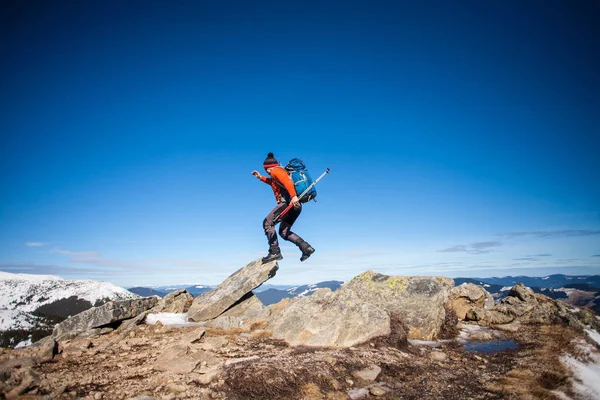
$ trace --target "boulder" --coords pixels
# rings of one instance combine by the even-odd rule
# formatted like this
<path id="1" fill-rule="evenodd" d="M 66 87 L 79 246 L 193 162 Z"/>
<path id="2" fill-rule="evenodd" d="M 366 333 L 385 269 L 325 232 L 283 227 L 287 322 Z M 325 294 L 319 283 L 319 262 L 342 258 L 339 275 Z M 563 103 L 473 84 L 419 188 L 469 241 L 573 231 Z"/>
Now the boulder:
<path id="1" fill-rule="evenodd" d="M 284 302 L 288 306 L 283 307 L 278 303 L 271 307 L 272 312 L 268 319 L 269 324 L 268 329 L 272 330 L 272 338 L 285 340 L 289 345 L 296 346 L 302 345 L 311 346 L 350 347 L 367 341 L 375 337 L 388 336 L 391 332 L 390 316 L 385 310 L 374 304 L 362 301 L 361 297 L 355 292 L 339 290 L 335 292 L 325 288 L 315 291 L 313 295 Z"/>
<path id="2" fill-rule="evenodd" d="M 460 320 L 464 320 L 468 312 L 473 309 L 491 309 L 494 305 L 494 300 L 491 294 L 481 286 L 470 283 L 464 283 L 451 289 L 450 296 L 447 306 L 454 311 Z"/>
<path id="3" fill-rule="evenodd" d="M 250 292 L 237 303 L 221 315 L 221 317 L 228 317 L 228 316 L 241 318 L 244 322 L 252 322 L 264 318 L 266 312 L 268 315 L 268 310 L 253 292 Z"/>
<path id="4" fill-rule="evenodd" d="M 518 299 L 524 302 L 536 302 L 535 294 L 531 288 L 527 287 L 522 283 L 518 283 L 518 284 L 512 287 L 507 297 L 519 298 Z"/>
<path id="5" fill-rule="evenodd" d="M 54 327 L 52 337 L 58 337 L 67 333 L 74 333 L 81 332 L 133 318 L 155 306 L 158 301 L 156 297 L 146 297 L 144 298 L 108 302 L 101 306 L 89 309 L 69 318 Z"/>
<path id="6" fill-rule="evenodd" d="M 442 328 L 446 315 L 444 305 L 448 299 L 454 283 L 452 279 L 444 277 L 416 277 L 388 276 L 371 271 L 367 271 L 356 277 L 344 285 L 336 292 L 355 292 L 358 301 L 378 306 L 392 315 L 398 315 L 408 330 L 408 339 L 429 340 L 436 339 Z"/>
<path id="7" fill-rule="evenodd" d="M 169 293 L 163 298 L 159 300 L 157 305 L 153 308 L 152 312 L 155 313 L 163 312 L 166 313 L 185 313 L 189 308 L 194 299 L 192 295 L 185 289 L 181 289 Z"/>
<path id="8" fill-rule="evenodd" d="M 235 272 L 214 289 L 204 293 L 197 297 L 193 302 L 188 312 L 188 318 L 196 322 L 206 321 L 217 317 L 227 310 L 250 292 L 275 275 L 278 268 L 277 262 L 262 263 L 260 258 Z"/>

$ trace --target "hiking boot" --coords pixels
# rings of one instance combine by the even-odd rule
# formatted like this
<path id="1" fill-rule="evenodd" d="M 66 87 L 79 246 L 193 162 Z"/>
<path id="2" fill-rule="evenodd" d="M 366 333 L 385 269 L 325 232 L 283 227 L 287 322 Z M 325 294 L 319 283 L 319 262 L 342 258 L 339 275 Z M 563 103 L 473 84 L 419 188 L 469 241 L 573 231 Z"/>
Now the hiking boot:
<path id="1" fill-rule="evenodd" d="M 263 263 L 267 263 L 269 262 L 283 259 L 283 258 L 280 251 L 274 252 L 272 252 L 270 251 L 267 256 L 263 257 L 262 260 Z"/>
<path id="2" fill-rule="evenodd" d="M 300 259 L 301 262 L 304 261 L 310 257 L 315 251 L 315 249 L 311 246 L 310 245 L 308 246 L 302 250 L 302 255 Z"/>

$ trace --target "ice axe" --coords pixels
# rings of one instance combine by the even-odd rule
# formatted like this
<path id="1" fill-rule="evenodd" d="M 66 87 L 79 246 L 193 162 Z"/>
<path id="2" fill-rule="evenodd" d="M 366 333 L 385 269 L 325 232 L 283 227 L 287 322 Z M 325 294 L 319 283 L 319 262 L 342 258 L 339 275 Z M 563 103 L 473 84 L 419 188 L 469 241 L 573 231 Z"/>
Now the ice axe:
<path id="1" fill-rule="evenodd" d="M 324 176 L 330 172 L 330 168 L 327 168 L 325 172 L 318 177 L 312 184 L 308 186 L 304 192 L 298 196 L 299 200 L 303 198 Z M 280 222 L 283 217 L 294 206 L 291 202 L 274 220 L 274 225 Z"/>

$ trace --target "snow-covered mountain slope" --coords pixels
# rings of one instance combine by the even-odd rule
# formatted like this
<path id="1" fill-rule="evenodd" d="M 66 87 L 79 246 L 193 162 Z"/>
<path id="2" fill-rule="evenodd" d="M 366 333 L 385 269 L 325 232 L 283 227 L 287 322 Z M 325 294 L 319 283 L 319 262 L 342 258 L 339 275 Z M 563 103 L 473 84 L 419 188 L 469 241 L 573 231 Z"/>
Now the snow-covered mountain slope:
<path id="1" fill-rule="evenodd" d="M 55 276 L 20 274 L 14 274 L 0 271 L 0 321 L 1 319 L 0 330 L 12 329 L 18 326 L 25 328 L 30 325 L 31 319 L 24 315 L 34 312 L 43 306 L 47 315 L 59 315 L 65 317 L 73 313 L 82 311 L 82 308 L 87 308 L 111 300 L 120 300 L 138 298 L 139 296 L 111 283 L 89 280 L 66 280 Z M 52 307 L 62 309 L 52 313 Z M 75 303 L 78 307 L 72 307 Z"/>

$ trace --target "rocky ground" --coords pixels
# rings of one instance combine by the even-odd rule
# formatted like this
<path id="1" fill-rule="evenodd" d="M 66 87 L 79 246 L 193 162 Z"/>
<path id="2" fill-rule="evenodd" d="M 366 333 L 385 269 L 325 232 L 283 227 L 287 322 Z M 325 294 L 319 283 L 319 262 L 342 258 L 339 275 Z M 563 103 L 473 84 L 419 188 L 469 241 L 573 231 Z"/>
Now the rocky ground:
<path id="1" fill-rule="evenodd" d="M 496 304 L 483 287 L 467 284 L 456 287 L 451 279 L 440 277 L 392 277 L 367 270 L 336 291 L 318 290 L 312 296 L 284 301 L 265 308 L 251 291 L 276 273 L 277 263 L 263 264 L 258 260 L 235 272 L 214 290 L 194 298 L 184 290 L 174 292 L 159 300 L 151 297 L 110 302 L 75 315 L 55 326 L 52 335 L 24 349 L 0 349 L 0 398 L 49 399 L 132 399 L 141 400 L 208 399 L 241 400 L 252 399 L 295 400 L 380 398 L 385 399 L 541 399 L 552 400 L 600 398 L 600 387 L 584 388 L 565 363 L 599 363 L 600 319 L 593 313 L 535 293 L 520 283 L 514 286 L 508 295 Z M 160 324 L 146 325 L 161 313 L 172 313 L 187 327 L 179 328 Z M 512 346 L 494 348 L 492 352 L 472 351 L 472 344 L 501 342 Z M 600 380 L 597 372 L 587 369 L 593 379 Z"/>
<path id="2" fill-rule="evenodd" d="M 22 380 L 30 379 L 31 383 L 21 398 L 83 399 L 127 399 L 131 398 L 182 399 L 354 399 L 372 397 L 384 399 L 512 399 L 550 399 L 579 398 L 570 385 L 570 373 L 558 359 L 566 352 L 585 360 L 586 354 L 576 345 L 585 337 L 573 328 L 560 325 L 518 326 L 515 332 L 490 329 L 486 332 L 462 329 L 476 337 L 492 335 L 515 340 L 519 345 L 518 349 L 486 353 L 471 352 L 455 341 L 440 342 L 437 348 L 424 344 L 411 346 L 404 337 L 388 338 L 345 349 L 334 349 L 307 347 L 289 347 L 284 342 L 271 339 L 270 332 L 257 323 L 250 329 L 219 330 L 196 327 L 179 328 L 157 325 L 139 325 L 128 332 L 82 337 L 61 343 L 58 354 L 52 359 L 28 369 L 24 363 Z M 3 364 L 32 355 L 37 349 L 2 350 L 1 359 Z M 8 392 L 6 398 L 17 394 Z"/>

